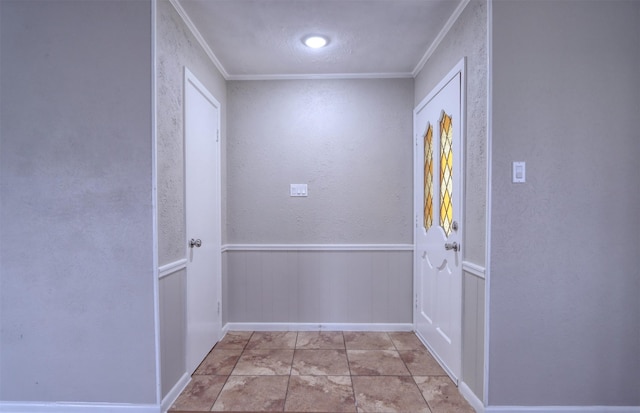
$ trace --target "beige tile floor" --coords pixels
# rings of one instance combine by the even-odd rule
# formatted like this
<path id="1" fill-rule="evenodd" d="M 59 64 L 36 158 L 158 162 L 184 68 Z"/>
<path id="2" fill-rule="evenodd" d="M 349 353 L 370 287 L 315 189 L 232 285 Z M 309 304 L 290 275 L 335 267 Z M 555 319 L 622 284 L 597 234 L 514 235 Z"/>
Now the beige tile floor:
<path id="1" fill-rule="evenodd" d="M 404 332 L 229 332 L 212 350 L 195 372 L 191 381 L 170 409 L 171 413 L 212 411 L 259 412 L 354 412 L 469 413 L 475 412 L 459 393 L 458 389 L 414 334 Z"/>

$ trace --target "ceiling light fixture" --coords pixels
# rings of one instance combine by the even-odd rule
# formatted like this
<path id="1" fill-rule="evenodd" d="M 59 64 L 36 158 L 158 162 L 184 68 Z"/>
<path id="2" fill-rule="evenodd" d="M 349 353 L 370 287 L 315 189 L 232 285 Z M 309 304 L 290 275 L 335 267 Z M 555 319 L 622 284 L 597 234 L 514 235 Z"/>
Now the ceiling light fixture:
<path id="1" fill-rule="evenodd" d="M 309 36 L 303 39 L 303 43 L 307 46 L 315 49 L 325 47 L 328 43 L 328 39 L 325 37 L 321 36 L 317 36 L 313 35 L 315 36 Z"/>

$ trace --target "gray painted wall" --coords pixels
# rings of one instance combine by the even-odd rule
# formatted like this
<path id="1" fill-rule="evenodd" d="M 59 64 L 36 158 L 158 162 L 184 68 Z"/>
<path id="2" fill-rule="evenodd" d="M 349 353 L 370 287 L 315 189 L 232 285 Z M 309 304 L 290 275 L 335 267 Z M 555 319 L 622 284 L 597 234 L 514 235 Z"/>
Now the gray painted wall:
<path id="1" fill-rule="evenodd" d="M 413 79 L 379 79 L 368 80 L 232 81 L 228 83 L 228 184 L 227 243 L 412 243 L 412 121 Z M 290 183 L 308 183 L 308 198 L 289 198 Z"/>
<path id="2" fill-rule="evenodd" d="M 97 1 L 5 1 L 1 2 L 1 122 L 0 187 L 1 191 L 0 230 L 0 401 L 49 402 L 156 403 L 152 210 L 151 2 Z"/>
<path id="3" fill-rule="evenodd" d="M 640 178 L 636 164 L 640 156 L 638 125 L 640 110 L 640 89 L 638 79 L 640 60 L 640 1 L 586 2 L 495 1 L 493 7 L 493 71 L 492 240 L 490 300 L 489 401 L 490 405 L 640 405 L 640 255 Z M 511 184 L 511 161 L 527 161 L 527 184 Z"/>
<path id="4" fill-rule="evenodd" d="M 463 252 L 465 260 L 481 266 L 485 264 L 486 212 L 486 178 L 487 158 L 486 154 L 487 96 L 487 8 L 486 1 L 471 0 L 415 79 L 415 105 L 419 104 L 426 96 L 455 65 L 462 57 L 466 57 L 467 97 L 465 163 L 465 239 Z M 484 373 L 484 314 L 485 280 L 465 272 L 463 286 L 463 336 L 462 379 L 479 399 L 483 399 Z"/>
<path id="5" fill-rule="evenodd" d="M 159 264 L 164 265 L 186 257 L 186 240 L 184 190 L 184 69 L 185 65 L 200 80 L 221 104 L 221 172 L 223 199 L 222 207 L 223 221 L 226 211 L 224 199 L 226 192 L 225 140 L 226 120 L 226 82 L 169 1 L 161 0 L 157 3 L 156 25 L 157 35 L 156 47 L 157 53 L 157 114 L 158 136 L 157 148 L 158 184 L 158 224 Z M 182 270 L 169 275 L 160 280 L 160 317 L 161 381 L 162 397 L 166 395 L 186 371 L 185 349 L 186 345 L 185 323 L 186 319 L 186 271 Z M 223 224 L 223 240 L 225 228 Z"/>
<path id="6" fill-rule="evenodd" d="M 229 119 L 228 166 L 228 244 L 355 244 L 408 244 L 412 242 L 412 121 L 413 81 L 409 79 L 368 80 L 231 81 L 228 87 Z M 249 252 L 229 251 L 224 261 L 225 320 L 231 322 L 374 322 L 411 322 L 411 254 L 404 252 L 332 252 L 322 251 L 286 254 L 274 251 Z M 308 198 L 289 198 L 290 183 L 308 183 Z M 395 268 L 386 265 L 392 255 Z M 390 282 L 393 288 L 379 290 Z M 372 263 L 380 263 L 373 271 Z"/>
<path id="7" fill-rule="evenodd" d="M 158 177 L 158 221 L 159 265 L 167 264 L 186 257 L 186 240 L 184 190 L 184 126 L 183 122 L 184 110 L 184 67 L 186 66 L 221 104 L 221 147 L 223 200 L 226 198 L 226 159 L 225 155 L 226 105 L 226 82 L 168 0 L 160 0 L 157 4 L 157 95 L 158 153 L 157 157 Z M 224 223 L 226 211 L 224 200 L 222 208 Z M 223 224 L 223 243 L 226 236 Z"/>

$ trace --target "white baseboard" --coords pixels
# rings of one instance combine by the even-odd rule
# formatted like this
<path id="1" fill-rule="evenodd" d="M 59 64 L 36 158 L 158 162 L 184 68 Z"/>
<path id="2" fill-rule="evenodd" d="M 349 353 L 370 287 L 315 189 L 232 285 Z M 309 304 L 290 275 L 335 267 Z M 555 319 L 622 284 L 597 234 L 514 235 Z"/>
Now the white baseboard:
<path id="1" fill-rule="evenodd" d="M 160 413 L 160 406 L 149 404 L 128 404 L 106 403 L 85 403 L 63 402 L 0 402 L 0 412 L 7 413 L 117 413 L 121 412 L 126 413 Z"/>
<path id="2" fill-rule="evenodd" d="M 161 405 L 161 412 L 166 413 L 171 407 L 178 397 L 186 387 L 191 380 L 191 376 L 186 372 L 184 374 L 167 394 L 163 399 Z"/>
<path id="3" fill-rule="evenodd" d="M 408 331 L 413 331 L 413 324 L 405 323 L 228 323 L 224 326 L 223 331 L 318 331 L 368 331 L 385 332 Z"/>
<path id="4" fill-rule="evenodd" d="M 521 413 L 519 412 L 528 413 L 640 413 L 640 406 L 488 406 L 484 408 L 484 413 Z"/>
<path id="5" fill-rule="evenodd" d="M 477 413 L 481 413 L 485 412 L 483 403 L 468 386 L 464 381 L 459 381 L 459 391 L 462 395 L 469 403 L 474 409 Z"/>

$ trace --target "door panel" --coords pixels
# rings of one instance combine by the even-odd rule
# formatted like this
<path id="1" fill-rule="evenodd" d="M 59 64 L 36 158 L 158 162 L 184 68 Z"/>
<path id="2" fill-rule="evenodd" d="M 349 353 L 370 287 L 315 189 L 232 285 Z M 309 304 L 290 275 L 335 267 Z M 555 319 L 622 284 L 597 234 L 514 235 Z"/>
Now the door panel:
<path id="1" fill-rule="evenodd" d="M 220 105 L 196 78 L 185 67 L 185 183 L 187 246 L 187 370 L 192 373 L 219 339 L 221 334 L 220 300 L 221 286 L 221 224 L 219 131 Z"/>
<path id="2" fill-rule="evenodd" d="M 416 331 L 452 378 L 457 382 L 461 369 L 462 259 L 461 251 L 463 212 L 462 182 L 463 172 L 463 141 L 464 121 L 462 109 L 464 60 L 419 104 L 414 113 L 414 130 L 416 137 L 416 150 L 414 166 L 415 188 L 414 206 L 416 213 L 414 268 L 416 299 L 416 309 L 414 319 Z"/>

